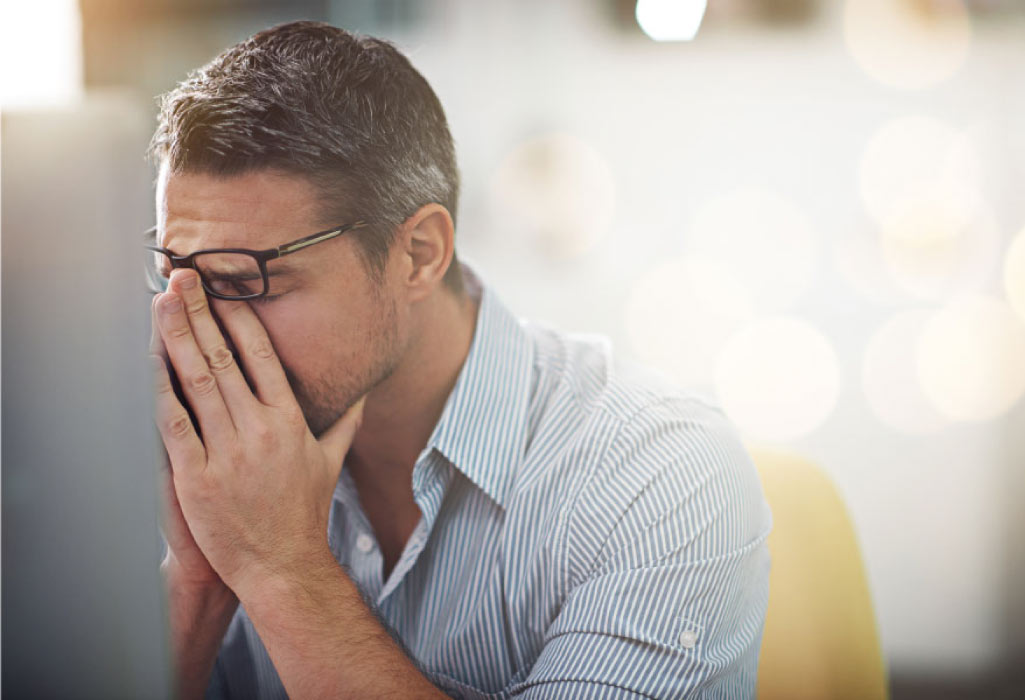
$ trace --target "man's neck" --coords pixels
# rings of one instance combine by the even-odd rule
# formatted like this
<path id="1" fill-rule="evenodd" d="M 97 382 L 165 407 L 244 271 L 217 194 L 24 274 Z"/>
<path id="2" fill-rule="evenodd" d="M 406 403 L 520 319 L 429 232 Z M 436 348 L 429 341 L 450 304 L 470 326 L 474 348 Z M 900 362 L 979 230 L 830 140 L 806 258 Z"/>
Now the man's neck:
<path id="1" fill-rule="evenodd" d="M 372 390 L 365 405 L 363 422 L 346 459 L 346 464 L 364 502 L 371 500 L 398 505 L 411 502 L 411 474 L 417 458 L 426 445 L 442 413 L 448 397 L 453 389 L 468 354 L 473 337 L 480 301 L 479 290 L 471 289 L 468 294 L 458 296 L 442 291 L 435 304 L 421 311 L 426 314 L 420 335 L 390 377 Z"/>

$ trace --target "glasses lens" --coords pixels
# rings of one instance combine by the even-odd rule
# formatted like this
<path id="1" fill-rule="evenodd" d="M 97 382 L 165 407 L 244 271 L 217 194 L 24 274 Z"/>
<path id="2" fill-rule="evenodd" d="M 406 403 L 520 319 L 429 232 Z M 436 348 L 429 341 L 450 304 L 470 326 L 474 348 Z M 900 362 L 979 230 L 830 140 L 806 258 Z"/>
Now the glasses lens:
<path id="1" fill-rule="evenodd" d="M 171 267 L 171 263 L 168 257 L 162 253 L 154 251 L 146 251 L 146 264 L 145 269 L 147 286 L 150 291 L 155 292 L 162 292 L 166 291 Z"/>
<path id="2" fill-rule="evenodd" d="M 194 257 L 194 263 L 202 278 L 205 287 L 210 291 L 220 295 L 244 297 L 265 293 L 263 276 L 257 259 L 245 253 L 205 253 Z"/>

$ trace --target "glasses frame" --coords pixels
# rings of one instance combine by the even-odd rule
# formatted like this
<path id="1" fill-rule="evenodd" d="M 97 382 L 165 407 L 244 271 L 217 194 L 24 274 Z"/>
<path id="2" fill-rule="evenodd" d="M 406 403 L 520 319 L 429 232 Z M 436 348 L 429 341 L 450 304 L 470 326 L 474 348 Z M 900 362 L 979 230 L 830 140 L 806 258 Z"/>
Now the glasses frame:
<path id="1" fill-rule="evenodd" d="M 350 231 L 366 227 L 368 222 L 360 220 L 354 222 L 315 233 L 270 249 L 258 250 L 239 248 L 216 248 L 199 250 L 184 256 L 180 256 L 165 248 L 152 245 L 144 245 L 146 249 L 164 254 L 171 261 L 172 269 L 187 268 L 196 270 L 206 293 L 215 298 L 230 301 L 246 301 L 266 296 L 269 290 L 269 276 L 267 268 L 268 261 L 282 257 L 325 241 L 330 240 Z M 201 271 L 195 267 L 194 260 L 196 256 L 210 253 L 224 253 L 247 254 L 256 260 L 262 276 L 263 289 L 260 293 L 238 296 L 226 295 L 213 291 Z M 155 239 L 157 228 L 155 225 L 143 233 L 144 240 Z M 155 294 L 160 292 L 150 291 Z"/>

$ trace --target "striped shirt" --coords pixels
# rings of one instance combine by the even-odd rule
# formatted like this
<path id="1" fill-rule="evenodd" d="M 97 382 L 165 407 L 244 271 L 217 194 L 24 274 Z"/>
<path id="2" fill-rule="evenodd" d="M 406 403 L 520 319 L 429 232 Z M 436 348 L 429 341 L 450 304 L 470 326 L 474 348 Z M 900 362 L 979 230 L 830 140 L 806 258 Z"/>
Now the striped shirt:
<path id="1" fill-rule="evenodd" d="M 381 620 L 399 637 L 424 674 L 439 688 L 456 698 L 753 698 L 759 647 L 767 603 L 769 558 L 766 541 L 771 519 L 754 466 L 731 424 L 711 401 L 673 387 L 655 375 L 615 363 L 605 338 L 564 334 L 546 325 L 519 320 L 483 285 L 474 337 L 461 373 L 429 441 L 413 467 L 411 488 L 423 515 L 387 579 L 382 581 L 382 556 L 348 471 L 343 468 L 334 496 L 327 537 L 331 548 Z M 267 653 L 241 606 L 227 630 L 206 697 L 211 698 L 285 698 L 286 694 Z M 470 285 L 479 288 L 481 280 L 464 264 Z"/>

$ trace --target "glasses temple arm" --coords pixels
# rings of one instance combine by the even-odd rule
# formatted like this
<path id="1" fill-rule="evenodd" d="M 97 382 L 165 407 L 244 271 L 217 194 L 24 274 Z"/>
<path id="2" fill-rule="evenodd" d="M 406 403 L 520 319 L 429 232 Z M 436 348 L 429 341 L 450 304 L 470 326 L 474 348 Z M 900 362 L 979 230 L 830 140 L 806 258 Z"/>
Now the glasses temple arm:
<path id="1" fill-rule="evenodd" d="M 338 236 L 349 231 L 365 227 L 367 223 L 360 221 L 353 224 L 334 229 L 327 231 L 316 233 L 288 244 L 281 246 L 276 249 L 279 256 L 294 252 L 301 249 L 331 238 Z"/>

